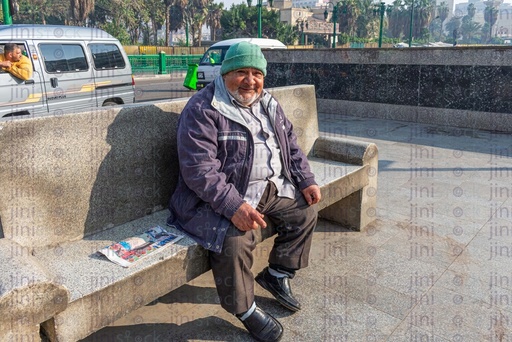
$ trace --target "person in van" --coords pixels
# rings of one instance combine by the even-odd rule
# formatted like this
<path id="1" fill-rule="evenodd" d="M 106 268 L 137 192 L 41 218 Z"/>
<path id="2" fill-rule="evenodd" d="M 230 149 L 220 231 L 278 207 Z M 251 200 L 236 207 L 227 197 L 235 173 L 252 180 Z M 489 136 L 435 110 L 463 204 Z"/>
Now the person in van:
<path id="1" fill-rule="evenodd" d="M 22 80 L 27 80 L 32 78 L 33 70 L 32 64 L 28 57 L 23 55 L 21 49 L 17 44 L 12 43 L 8 43 L 4 45 L 4 54 L 0 56 L 0 66 L 4 71 L 8 72 L 12 75 Z"/>

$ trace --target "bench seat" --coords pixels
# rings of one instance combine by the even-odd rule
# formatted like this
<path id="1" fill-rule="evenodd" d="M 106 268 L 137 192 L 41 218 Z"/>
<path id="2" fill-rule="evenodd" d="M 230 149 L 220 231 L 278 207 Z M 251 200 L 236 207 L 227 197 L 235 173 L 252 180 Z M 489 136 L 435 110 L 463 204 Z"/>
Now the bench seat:
<path id="1" fill-rule="evenodd" d="M 82 337 L 74 333 L 86 329 L 99 329 L 114 322 L 129 312 L 181 286 L 210 269 L 206 251 L 186 235 L 179 241 L 138 261 L 128 268 L 122 267 L 110 261 L 104 256 L 97 253 L 100 249 L 111 244 L 139 234 L 156 225 L 166 228 L 170 233 L 185 235 L 176 229 L 165 225 L 169 212 L 165 209 L 144 217 L 73 242 L 67 242 L 52 248 L 35 251 L 35 256 L 54 273 L 54 282 L 70 290 L 69 304 L 66 310 L 44 324 L 45 329 L 52 340 L 60 340 L 56 332 L 70 340 Z M 365 167 L 332 161 L 327 163 L 317 158 L 310 158 L 310 164 L 324 195 L 336 189 L 351 189 L 347 182 L 350 178 L 346 175 L 356 173 L 364 173 Z M 270 227 L 257 233 L 257 240 L 261 241 L 275 234 L 275 230 Z M 83 316 L 83 306 L 96 308 L 96 314 L 91 316 Z M 321 210 L 330 204 L 327 199 L 319 204 Z M 76 324 L 70 325 L 70 321 L 85 326 L 77 328 Z M 150 286 L 141 286 L 148 282 Z M 119 296 L 124 293 L 129 295 Z"/>

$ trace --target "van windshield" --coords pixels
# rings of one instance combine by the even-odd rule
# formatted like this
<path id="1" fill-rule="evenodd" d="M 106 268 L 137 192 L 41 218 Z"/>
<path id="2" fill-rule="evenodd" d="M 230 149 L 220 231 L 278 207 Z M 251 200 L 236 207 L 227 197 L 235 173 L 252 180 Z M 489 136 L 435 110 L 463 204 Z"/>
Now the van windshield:
<path id="1" fill-rule="evenodd" d="M 224 58 L 225 53 L 228 49 L 229 47 L 225 46 L 227 47 L 222 47 L 212 48 L 208 49 L 201 59 L 200 61 L 200 65 L 221 65 Z"/>

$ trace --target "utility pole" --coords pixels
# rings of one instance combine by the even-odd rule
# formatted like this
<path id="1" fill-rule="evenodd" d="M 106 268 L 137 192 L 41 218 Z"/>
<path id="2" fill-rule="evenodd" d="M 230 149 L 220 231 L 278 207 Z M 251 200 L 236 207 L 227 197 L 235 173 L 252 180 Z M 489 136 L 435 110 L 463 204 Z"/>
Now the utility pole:
<path id="1" fill-rule="evenodd" d="M 3 15 L 4 25 L 12 25 L 12 17 L 10 11 L 10 5 L 9 0 L 2 0 L 2 7 Z"/>

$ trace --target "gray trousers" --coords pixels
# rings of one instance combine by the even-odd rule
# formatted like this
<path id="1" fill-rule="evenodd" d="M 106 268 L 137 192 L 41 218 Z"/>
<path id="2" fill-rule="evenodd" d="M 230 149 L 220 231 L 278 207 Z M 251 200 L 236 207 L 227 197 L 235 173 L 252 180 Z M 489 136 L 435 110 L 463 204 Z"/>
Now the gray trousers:
<path id="1" fill-rule="evenodd" d="M 277 188 L 270 181 L 257 208 L 257 210 L 265 215 L 265 220 L 271 222 L 278 234 L 274 241 L 274 245 L 269 256 L 269 264 L 280 266 L 287 270 L 297 270 L 308 265 L 309 254 L 314 230 L 317 220 L 317 205 L 309 206 L 300 191 L 296 191 L 295 199 L 277 197 Z M 254 301 L 254 278 L 251 268 L 253 264 L 253 257 L 252 252 L 256 246 L 256 241 L 253 231 L 244 232 L 231 225 L 224 241 L 222 250 L 219 254 L 210 252 L 209 256 L 215 282 L 221 305 L 224 309 L 233 314 L 239 314 L 248 310 Z"/>

